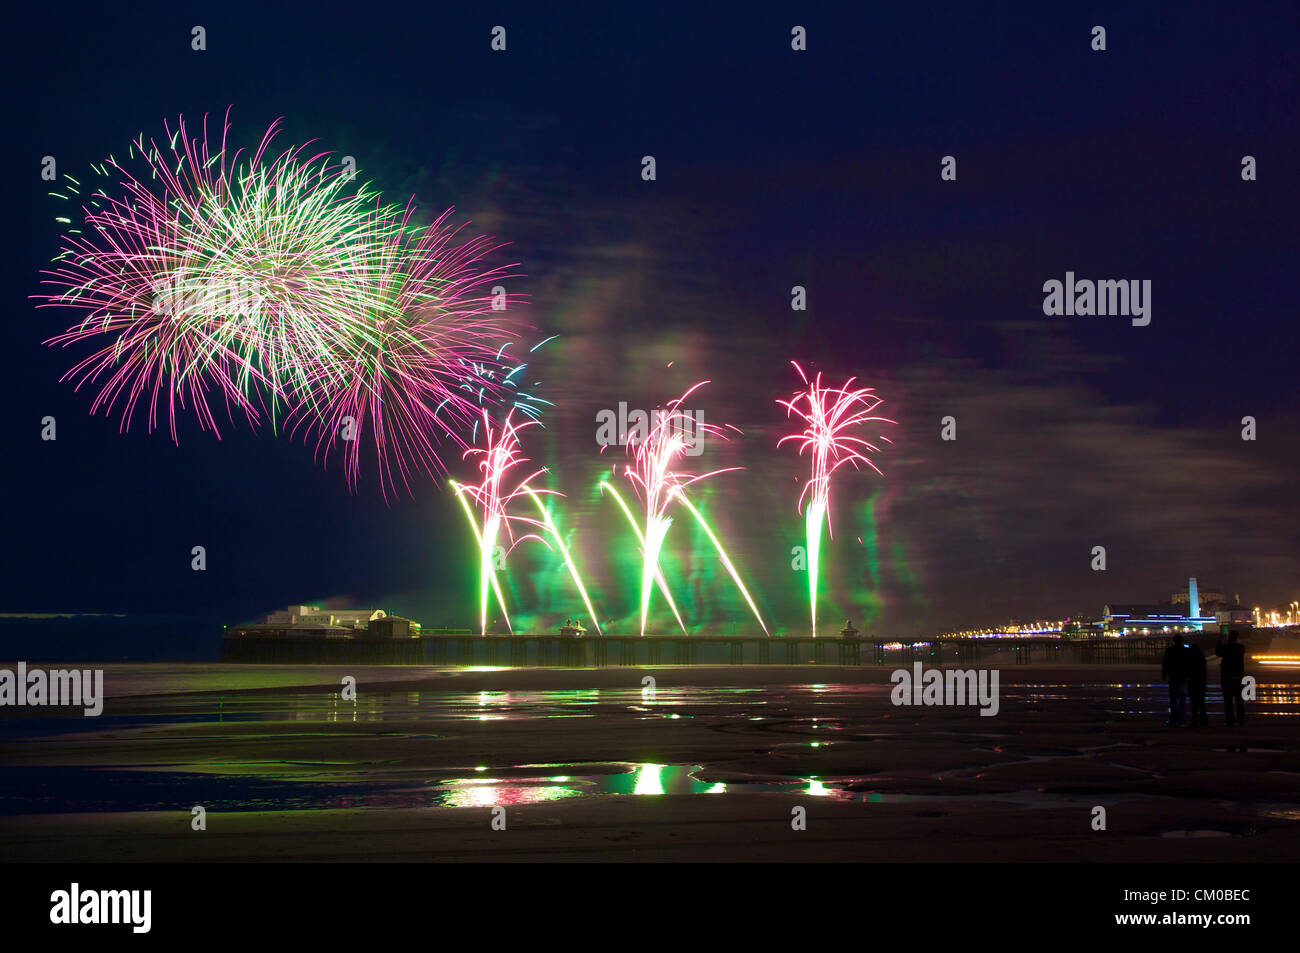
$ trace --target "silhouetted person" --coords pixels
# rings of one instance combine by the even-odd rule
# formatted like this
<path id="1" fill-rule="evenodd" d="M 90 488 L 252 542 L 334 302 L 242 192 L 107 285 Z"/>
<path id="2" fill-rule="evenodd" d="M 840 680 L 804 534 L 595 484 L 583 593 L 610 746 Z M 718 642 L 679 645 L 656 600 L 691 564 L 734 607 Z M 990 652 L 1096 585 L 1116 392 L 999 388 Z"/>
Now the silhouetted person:
<path id="1" fill-rule="evenodd" d="M 1244 701 L 1242 697 L 1242 683 L 1244 676 L 1244 663 L 1245 651 L 1244 646 L 1238 640 L 1238 634 L 1234 631 L 1230 633 L 1226 645 L 1221 635 L 1216 647 L 1216 655 L 1221 658 L 1220 674 L 1227 726 L 1244 726 Z"/>
<path id="2" fill-rule="evenodd" d="M 1194 644 L 1189 643 L 1184 646 L 1188 661 L 1188 685 L 1190 701 L 1190 726 L 1207 727 L 1209 722 L 1206 707 L 1207 663 L 1203 652 Z"/>
<path id="3" fill-rule="evenodd" d="M 1181 726 L 1183 722 L 1188 698 L 1189 660 L 1179 637 L 1174 638 L 1164 654 L 1162 662 L 1162 678 L 1168 682 L 1170 701 L 1170 714 L 1167 724 L 1171 726 Z"/>

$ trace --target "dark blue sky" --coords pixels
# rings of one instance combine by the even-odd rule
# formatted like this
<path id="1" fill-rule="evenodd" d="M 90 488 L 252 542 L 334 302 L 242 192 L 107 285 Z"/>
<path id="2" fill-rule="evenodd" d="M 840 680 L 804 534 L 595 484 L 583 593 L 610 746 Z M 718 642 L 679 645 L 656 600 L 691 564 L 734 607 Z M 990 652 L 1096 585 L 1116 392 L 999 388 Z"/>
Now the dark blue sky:
<path id="1" fill-rule="evenodd" d="M 58 243 L 54 204 L 38 174 L 42 155 L 78 172 L 169 118 L 232 112 L 236 137 L 248 141 L 283 116 L 286 143 L 310 139 L 357 162 L 384 194 L 456 212 L 510 245 L 500 263 L 519 262 L 530 337 L 561 334 L 538 361 L 539 392 L 557 405 L 532 456 L 552 467 L 591 562 L 624 545 L 617 522 L 591 496 L 594 414 L 621 401 L 653 407 L 707 377 L 707 412 L 746 431 L 728 458 L 748 469 L 707 498 L 773 620 L 797 628 L 803 612 L 787 555 L 800 530 L 791 487 L 799 463 L 772 448 L 782 420 L 774 401 L 794 389 L 790 358 L 880 387 L 900 424 L 898 442 L 881 458 L 885 481 L 856 477 L 839 495 L 829 601 L 904 634 L 1165 597 L 1191 572 L 1258 605 L 1300 598 L 1295 332 L 1297 10 L 1293 4 L 1182 4 L 1160 11 L 1117 4 L 822 10 L 749 3 L 723 10 L 637 6 L 600 10 L 319 4 L 292 12 L 269 4 L 76 10 L 76 6 L 22 13 L 7 31 L 10 243 L 4 291 L 10 314 L 6 405 L 5 554 L 0 611 L 164 612 L 239 623 L 289 601 L 330 598 L 383 605 L 427 621 L 468 623 L 473 610 L 463 528 L 448 496 L 432 484 L 387 507 L 371 483 L 349 496 L 338 467 L 320 468 L 301 445 L 243 429 L 219 441 L 191 426 L 180 443 L 88 414 L 89 396 L 57 380 L 74 357 L 40 345 L 71 321 L 28 300 Z M 1081 277 L 1150 279 L 1153 323 L 1136 329 L 1121 317 L 1044 317 L 1042 283 L 1072 270 Z M 611 575 L 603 580 L 611 617 L 630 611 Z M 809 288 L 809 312 L 790 312 L 789 288 Z M 1109 571 L 1089 571 L 1091 546 L 1107 546 Z M 939 441 L 939 418 L 957 416 L 958 441 Z M 809 51 L 790 51 L 790 27 L 807 26 Z M 210 570 L 191 572 L 189 549 L 206 545 Z M 958 181 L 939 181 L 941 156 L 957 156 Z M 58 442 L 39 441 L 42 416 L 58 418 Z M 488 49 L 493 25 L 507 26 L 507 53 Z M 1240 180 L 1241 156 L 1258 158 L 1259 181 Z M 640 180 L 640 156 L 657 157 L 658 181 Z M 1240 440 L 1241 416 L 1258 418 L 1258 441 Z M 1089 49 L 1092 25 L 1107 27 L 1107 52 Z M 208 51 L 190 51 L 192 25 L 207 28 Z"/>

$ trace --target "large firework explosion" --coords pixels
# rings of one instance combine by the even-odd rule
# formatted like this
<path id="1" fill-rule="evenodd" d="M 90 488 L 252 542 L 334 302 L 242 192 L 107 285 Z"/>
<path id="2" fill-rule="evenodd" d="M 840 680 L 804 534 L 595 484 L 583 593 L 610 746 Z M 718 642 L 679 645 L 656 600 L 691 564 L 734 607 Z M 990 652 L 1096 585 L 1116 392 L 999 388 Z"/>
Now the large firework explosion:
<path id="1" fill-rule="evenodd" d="M 485 237 L 458 244 L 447 211 L 427 228 L 412 224 L 413 207 L 390 205 L 327 154 L 296 147 L 272 154 L 277 121 L 251 153 L 230 148 L 228 113 L 218 143 L 209 143 L 206 126 L 192 136 L 182 118 L 160 143 L 141 134 L 121 161 L 111 156 L 95 168 L 104 181 L 91 191 L 67 175 L 58 198 L 83 202 L 83 225 L 69 228 L 53 266 L 46 270 L 41 306 L 71 308 L 80 314 L 77 324 L 46 342 L 63 347 L 88 341 L 99 347 L 63 375 L 77 385 L 98 388 L 90 410 L 119 414 L 122 431 L 143 411 L 150 432 L 165 418 L 172 439 L 178 441 L 178 419 L 189 413 L 219 437 L 218 408 L 233 423 L 239 413 L 253 426 L 286 418 L 315 438 L 318 453 L 341 441 L 349 485 L 356 487 L 364 440 L 372 448 L 383 494 L 411 487 L 411 476 L 446 472 L 434 447 L 448 437 L 464 447 L 459 429 L 475 421 L 478 404 L 494 399 L 501 384 L 498 356 L 508 337 L 500 293 L 490 298 L 485 286 L 508 276 L 482 262 L 495 247 Z"/>
<path id="2" fill-rule="evenodd" d="M 871 423 L 896 423 L 888 418 L 873 415 L 883 401 L 871 388 L 853 388 L 854 378 L 850 378 L 839 388 L 823 386 L 820 371 L 811 382 L 799 363 L 791 362 L 803 380 L 804 389 L 795 393 L 791 399 L 776 402 L 787 409 L 787 416 L 800 418 L 806 425 L 802 431 L 782 437 L 777 446 L 793 440 L 799 444 L 799 454 L 810 451 L 811 474 L 800 495 L 797 508 L 804 512 L 806 528 L 806 549 L 812 636 L 816 638 L 821 534 L 823 522 L 833 537 L 830 508 L 831 477 L 845 464 L 857 468 L 863 465 L 882 475 L 878 467 L 864 454 L 878 452 L 878 446 L 850 432 Z M 881 436 L 879 440 L 888 443 L 888 438 Z"/>

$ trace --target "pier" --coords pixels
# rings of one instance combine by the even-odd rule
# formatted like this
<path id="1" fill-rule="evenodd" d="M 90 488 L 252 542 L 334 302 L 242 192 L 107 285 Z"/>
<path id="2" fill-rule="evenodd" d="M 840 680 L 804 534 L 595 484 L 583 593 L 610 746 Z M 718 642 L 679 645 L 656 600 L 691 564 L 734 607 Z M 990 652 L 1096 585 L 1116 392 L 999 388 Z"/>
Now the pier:
<path id="1" fill-rule="evenodd" d="M 369 664 L 524 667 L 529 666 L 589 667 L 676 665 L 771 665 L 906 666 L 918 661 L 927 665 L 1000 666 L 1035 663 L 1066 664 L 1159 664 L 1169 637 L 1075 640 L 1040 638 L 1010 639 L 932 639 L 915 641 L 796 637 L 677 635 L 562 637 L 555 635 L 486 635 L 440 633 L 408 638 L 366 639 L 229 636 L 223 639 L 222 662 L 269 664 Z"/>

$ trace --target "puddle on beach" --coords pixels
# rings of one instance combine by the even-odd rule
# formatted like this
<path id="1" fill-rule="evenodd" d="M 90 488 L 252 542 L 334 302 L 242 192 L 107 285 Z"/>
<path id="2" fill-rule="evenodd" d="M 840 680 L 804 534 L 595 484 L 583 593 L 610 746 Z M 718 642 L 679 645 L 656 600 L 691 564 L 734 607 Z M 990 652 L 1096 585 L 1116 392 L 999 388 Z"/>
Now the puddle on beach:
<path id="1" fill-rule="evenodd" d="M 729 687 L 690 687 L 662 688 L 648 695 L 639 688 L 471 692 L 363 690 L 358 701 L 345 701 L 336 692 L 291 690 L 281 694 L 195 694 L 132 699 L 130 713 L 107 711 L 97 718 L 70 717 L 52 710 L 33 709 L 0 725 L 0 740 L 21 740 L 60 733 L 162 725 L 246 723 L 250 722 L 367 723 L 391 721 L 513 721 L 543 718 L 592 718 L 601 706 L 631 709 L 649 718 L 678 718 L 690 716 L 673 710 L 694 705 L 725 709 L 757 709 L 806 689 L 803 685 L 777 689 Z M 884 687 L 843 686 L 850 694 L 885 693 Z"/>
<path id="2" fill-rule="evenodd" d="M 796 794 L 866 804 L 961 804 L 998 802 L 1026 808 L 1064 807 L 1076 804 L 1093 804 L 1095 795 L 1050 794 L 1031 789 L 1008 793 L 947 795 L 891 793 L 861 789 L 869 782 L 851 778 L 742 778 L 724 781 L 701 780 L 697 775 L 712 774 L 699 765 L 602 765 L 606 770 L 593 773 L 587 765 L 520 765 L 521 770 L 548 768 L 558 771 L 566 767 L 570 773 L 558 773 L 545 776 L 479 777 L 451 779 L 434 784 L 434 803 L 447 806 L 493 806 L 499 804 L 523 804 L 594 795 L 685 795 Z M 1131 795 L 1124 799 L 1148 799 L 1146 795 Z"/>
<path id="3" fill-rule="evenodd" d="M 800 794 L 862 804 L 944 804 L 1001 803 L 1028 809 L 1093 804 L 1096 796 L 1026 790 L 991 794 L 950 795 L 890 793 L 862 789 L 871 782 L 850 778 L 735 778 L 725 781 L 701 780 L 702 765 L 624 763 L 521 765 L 504 770 L 480 766 L 471 774 L 428 779 L 428 774 L 454 774 L 458 772 L 407 768 L 384 782 L 339 780 L 329 772 L 330 763 L 275 762 L 216 765 L 239 773 L 197 773 L 150 768 L 0 767 L 0 815 L 174 810 L 188 812 L 193 804 L 202 803 L 211 811 L 286 811 L 366 808 L 475 807 L 529 804 L 596 796 L 617 796 Z M 246 769 L 289 766 L 326 768 L 319 776 L 250 773 Z M 1123 799 L 1147 800 L 1147 795 L 1130 795 Z"/>
<path id="4" fill-rule="evenodd" d="M 470 776 L 426 779 L 428 775 L 454 772 L 407 771 L 413 777 L 385 782 L 328 780 L 306 776 L 261 775 L 254 773 L 199 773 L 151 769 L 64 767 L 0 767 L 0 814 L 165 810 L 187 811 L 197 802 L 215 811 L 311 810 L 370 807 L 485 806 L 534 803 L 594 795 L 654 796 L 658 795 L 786 792 L 859 799 L 863 796 L 825 787 L 817 778 L 728 783 L 698 781 L 699 765 L 671 765 L 604 763 L 593 765 L 523 765 L 502 772 L 483 766 Z M 227 769 L 262 767 L 228 764 Z"/>

